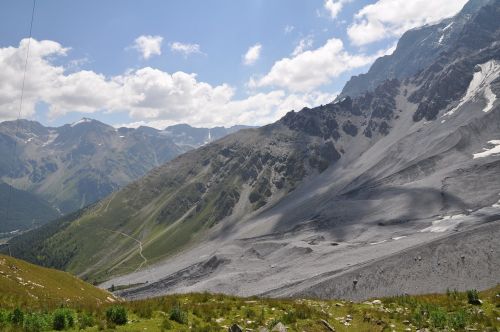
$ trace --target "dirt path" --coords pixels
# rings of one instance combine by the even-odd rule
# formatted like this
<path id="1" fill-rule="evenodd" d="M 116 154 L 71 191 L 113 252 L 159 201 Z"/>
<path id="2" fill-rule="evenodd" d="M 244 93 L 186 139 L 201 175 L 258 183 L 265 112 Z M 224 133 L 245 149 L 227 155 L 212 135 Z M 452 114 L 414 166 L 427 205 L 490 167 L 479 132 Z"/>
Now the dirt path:
<path id="1" fill-rule="evenodd" d="M 148 260 L 143 254 L 143 243 L 139 240 L 123 232 L 119 231 L 115 231 L 110 229 L 104 228 L 106 230 L 110 232 L 116 233 L 129 238 L 133 240 L 138 243 L 139 247 L 139 254 L 143 260 L 143 262 L 136 268 L 134 272 L 138 271 L 140 269 L 146 264 L 147 264 Z"/>

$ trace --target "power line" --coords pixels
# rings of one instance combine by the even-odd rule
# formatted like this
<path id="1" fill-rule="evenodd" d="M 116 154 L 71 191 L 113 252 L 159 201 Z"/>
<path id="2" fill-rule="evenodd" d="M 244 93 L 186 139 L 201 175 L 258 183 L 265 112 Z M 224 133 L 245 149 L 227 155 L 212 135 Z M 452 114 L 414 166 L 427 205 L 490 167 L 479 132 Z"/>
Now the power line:
<path id="1" fill-rule="evenodd" d="M 21 89 L 21 94 L 19 106 L 18 116 L 17 116 L 15 133 L 13 150 L 12 155 L 12 160 L 16 159 L 17 141 L 17 137 L 19 132 L 19 128 L 22 111 L 24 96 L 25 85 L 27 68 L 29 56 L 30 46 L 32 37 L 32 33 L 36 4 L 36 0 L 33 0 L 33 3 L 31 17 L 29 31 L 29 35 L 24 66 L 24 70 Z M 12 200 L 13 190 L 13 186 L 9 184 L 9 189 L 8 200 L 6 210 L 6 223 L 9 219 L 9 212 Z M 10 254 L 10 245 L 9 247 L 9 256 Z"/>

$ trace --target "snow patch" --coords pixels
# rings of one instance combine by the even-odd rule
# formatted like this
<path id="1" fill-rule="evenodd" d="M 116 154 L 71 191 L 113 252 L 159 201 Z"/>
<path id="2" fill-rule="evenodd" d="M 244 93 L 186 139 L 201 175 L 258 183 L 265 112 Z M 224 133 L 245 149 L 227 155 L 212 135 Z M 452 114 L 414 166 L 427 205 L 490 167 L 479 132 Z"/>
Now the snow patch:
<path id="1" fill-rule="evenodd" d="M 489 143 L 487 144 L 493 145 L 493 147 L 489 149 L 483 149 L 484 151 L 473 155 L 473 159 L 481 158 L 490 156 L 500 154 L 500 140 L 492 140 L 487 142 Z"/>
<path id="2" fill-rule="evenodd" d="M 496 95 L 492 91 L 490 87 L 492 81 L 500 75 L 500 62 L 496 60 L 491 60 L 483 64 L 479 65 L 479 70 L 475 72 L 465 95 L 461 100 L 458 105 L 453 108 L 449 111 L 445 113 L 442 117 L 452 115 L 465 104 L 469 102 L 474 101 L 479 97 L 484 97 L 487 101 L 487 105 L 482 111 L 487 112 L 491 110 L 496 99 Z"/>
<path id="3" fill-rule="evenodd" d="M 419 231 L 420 232 L 431 232 L 435 233 L 440 232 L 444 232 L 451 229 L 460 224 L 462 218 L 466 216 L 462 214 L 457 214 L 459 215 L 445 216 L 440 219 L 432 221 L 432 225 Z"/>
<path id="4" fill-rule="evenodd" d="M 82 119 L 71 124 L 71 127 L 74 127 L 78 125 L 83 123 L 87 123 L 92 122 L 92 119 L 86 118 L 82 118 Z"/>
<path id="5" fill-rule="evenodd" d="M 394 237 L 391 239 L 396 241 L 407 237 L 408 236 L 399 236 L 398 237 Z"/>
<path id="6" fill-rule="evenodd" d="M 56 138 L 60 135 L 54 131 L 52 131 L 49 133 L 49 137 L 48 139 L 44 144 L 43 142 L 42 146 L 46 146 L 54 142 Z"/>
<path id="7" fill-rule="evenodd" d="M 381 240 L 383 241 L 374 242 L 370 243 L 370 245 L 374 245 L 381 244 L 387 242 L 387 240 Z"/>
<path id="8" fill-rule="evenodd" d="M 450 27 L 451 29 L 451 26 L 455 23 L 453 22 L 450 23 L 445 27 L 442 29 L 443 32 L 449 29 Z"/>

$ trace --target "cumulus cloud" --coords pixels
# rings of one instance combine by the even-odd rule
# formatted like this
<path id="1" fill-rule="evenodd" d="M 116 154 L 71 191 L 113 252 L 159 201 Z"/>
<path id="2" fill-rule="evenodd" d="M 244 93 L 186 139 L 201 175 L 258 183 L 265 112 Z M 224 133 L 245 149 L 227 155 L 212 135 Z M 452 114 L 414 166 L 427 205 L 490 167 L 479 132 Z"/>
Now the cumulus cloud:
<path id="1" fill-rule="evenodd" d="M 139 52 L 144 59 L 148 59 L 154 55 L 161 55 L 161 46 L 163 41 L 163 37 L 159 36 L 146 35 L 142 35 L 135 39 L 133 47 L 135 49 Z"/>
<path id="2" fill-rule="evenodd" d="M 373 62 L 380 54 L 370 56 L 364 55 L 353 55 L 344 50 L 343 42 L 340 39 L 332 38 L 319 48 L 305 51 L 290 58 L 284 58 L 276 62 L 268 73 L 262 77 L 258 78 L 252 78 L 247 85 L 251 88 L 267 87 L 271 86 L 285 88 L 295 92 L 303 92 L 310 91 L 322 85 L 330 82 L 332 78 L 337 77 L 347 71 L 367 65 Z"/>
<path id="3" fill-rule="evenodd" d="M 352 1 L 350 0 L 325 0 L 324 5 L 324 7 L 327 11 L 328 12 L 331 19 L 335 19 L 341 11 L 345 3 Z"/>
<path id="4" fill-rule="evenodd" d="M 243 57 L 243 63 L 246 65 L 253 65 L 260 57 L 262 46 L 262 45 L 258 43 L 250 47 Z"/>
<path id="5" fill-rule="evenodd" d="M 296 56 L 299 54 L 304 52 L 304 51 L 309 49 L 312 48 L 313 44 L 313 40 L 312 36 L 307 36 L 309 37 L 302 38 L 298 43 L 294 49 L 293 53 L 292 51 L 292 56 Z"/>
<path id="6" fill-rule="evenodd" d="M 433 1 L 423 0 L 415 0 L 411 1 L 401 0 L 379 0 L 376 2 L 366 6 L 356 13 L 353 24 L 348 29 L 348 35 L 351 41 L 355 45 L 364 45 L 388 38 L 399 37 L 406 31 L 413 28 L 438 21 L 444 18 L 452 16 L 458 12 L 468 0 L 458 0 L 454 1 L 444 0 L 437 0 Z"/>
<path id="7" fill-rule="evenodd" d="M 198 80 L 196 75 L 179 71 L 172 73 L 149 67 L 131 70 L 115 76 L 107 76 L 88 70 L 68 71 L 66 66 L 54 64 L 63 62 L 61 58 L 67 55 L 69 49 L 56 42 L 50 41 L 39 41 L 32 39 L 29 63 L 26 79 L 24 117 L 33 116 L 36 103 L 43 102 L 47 104 L 50 117 L 55 118 L 71 112 L 89 113 L 102 112 L 126 112 L 136 125 L 145 124 L 161 127 L 174 123 L 185 122 L 195 125 L 265 124 L 276 120 L 290 110 L 329 102 L 334 99 L 335 95 L 316 92 L 290 94 L 280 89 L 264 93 L 258 93 L 242 99 L 235 99 L 235 89 L 227 84 L 213 85 Z M 27 39 L 21 41 L 19 47 L 10 47 L 0 48 L 0 120 L 15 119 L 18 110 L 21 82 Z"/>
<path id="8" fill-rule="evenodd" d="M 174 42 L 170 44 L 170 48 L 173 52 L 177 52 L 181 53 L 185 56 L 187 56 L 193 54 L 202 54 L 201 49 L 199 44 L 195 44 L 176 42 Z"/>

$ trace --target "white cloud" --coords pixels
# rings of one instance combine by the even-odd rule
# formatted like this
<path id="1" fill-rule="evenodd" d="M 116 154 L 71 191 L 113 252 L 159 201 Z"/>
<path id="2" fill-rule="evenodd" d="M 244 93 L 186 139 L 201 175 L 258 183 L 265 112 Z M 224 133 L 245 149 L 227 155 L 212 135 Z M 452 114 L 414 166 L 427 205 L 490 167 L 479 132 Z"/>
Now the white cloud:
<path id="1" fill-rule="evenodd" d="M 344 48 L 341 40 L 333 38 L 326 42 L 326 44 L 314 50 L 308 50 L 290 58 L 284 58 L 276 62 L 268 73 L 262 77 L 258 78 L 252 78 L 247 85 L 251 88 L 255 88 L 272 86 L 277 87 L 286 88 L 292 91 L 310 91 L 322 85 L 330 82 L 332 78 L 336 77 L 347 71 L 367 65 L 373 62 L 379 54 L 370 56 L 349 54 Z"/>
<path id="2" fill-rule="evenodd" d="M 313 44 L 313 40 L 312 36 L 307 36 L 309 37 L 302 38 L 296 46 L 293 52 L 292 51 L 292 56 L 296 56 L 299 54 L 304 52 L 304 51 L 309 49 L 312 48 Z"/>
<path id="3" fill-rule="evenodd" d="M 246 65 L 251 65 L 255 63 L 260 57 L 262 46 L 262 45 L 258 43 L 250 47 L 243 57 L 243 63 Z"/>
<path id="4" fill-rule="evenodd" d="M 331 19 L 335 19 L 341 11 L 344 5 L 353 0 L 325 0 L 324 5 L 324 7 L 327 11 L 328 12 Z"/>
<path id="5" fill-rule="evenodd" d="M 351 42 L 356 45 L 363 45 L 388 38 L 399 37 L 406 31 L 412 28 L 436 22 L 444 18 L 452 16 L 458 12 L 468 0 L 457 0 L 453 1 L 445 0 L 414 0 L 410 1 L 404 0 L 379 0 L 373 4 L 368 5 L 364 7 L 355 15 L 354 22 L 348 29 L 348 34 Z"/>
<path id="6" fill-rule="evenodd" d="M 291 33 L 295 28 L 293 25 L 286 25 L 284 29 L 284 33 L 287 34 Z"/>
<path id="7" fill-rule="evenodd" d="M 290 94 L 281 89 L 263 93 L 258 93 L 242 99 L 235 99 L 235 89 L 227 84 L 213 85 L 198 80 L 195 74 L 181 72 L 169 73 L 149 67 L 127 71 L 120 75 L 108 77 L 102 74 L 87 70 L 74 71 L 68 72 L 67 66 L 55 65 L 54 62 L 63 63 L 62 59 L 69 50 L 58 43 L 51 41 L 39 41 L 32 39 L 28 70 L 26 78 L 25 101 L 22 117 L 28 118 L 34 114 L 36 102 L 43 102 L 47 104 L 50 117 L 55 118 L 71 112 L 89 113 L 102 112 L 119 112 L 128 114 L 136 125 L 145 124 L 161 127 L 175 123 L 185 122 L 195 125 L 211 126 L 216 125 L 247 124 L 260 125 L 275 121 L 291 109 L 298 110 L 305 106 L 313 106 L 334 100 L 335 95 L 316 92 Z M 21 82 L 27 38 L 17 47 L 0 48 L 0 120 L 15 119 L 18 110 Z"/>
<path id="8" fill-rule="evenodd" d="M 170 44 L 170 47 L 172 51 L 182 53 L 183 53 L 185 57 L 191 54 L 200 54 L 202 53 L 199 44 L 193 44 L 177 42 L 175 42 Z"/>
<path id="9" fill-rule="evenodd" d="M 163 37 L 159 36 L 143 35 L 135 39 L 133 47 L 134 48 L 141 53 L 141 55 L 144 59 L 148 59 L 154 55 L 161 55 L 161 46 L 163 41 Z"/>

